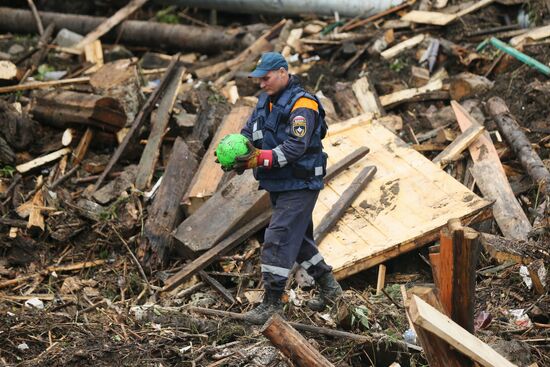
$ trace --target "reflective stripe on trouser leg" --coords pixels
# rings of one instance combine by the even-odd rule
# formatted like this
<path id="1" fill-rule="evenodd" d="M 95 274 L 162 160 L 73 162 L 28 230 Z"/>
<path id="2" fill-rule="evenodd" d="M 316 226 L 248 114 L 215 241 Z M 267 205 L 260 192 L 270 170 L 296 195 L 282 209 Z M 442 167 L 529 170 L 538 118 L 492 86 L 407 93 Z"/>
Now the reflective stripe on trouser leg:
<path id="1" fill-rule="evenodd" d="M 321 254 L 320 254 L 313 238 L 313 223 L 310 221 L 297 257 L 297 262 L 306 269 L 307 273 L 312 277 L 316 279 L 327 272 L 331 272 L 332 268 L 325 262 Z"/>
<path id="2" fill-rule="evenodd" d="M 266 290 L 280 291 L 284 289 L 290 270 L 298 257 L 307 231 L 311 221 L 312 213 L 319 191 L 297 190 L 285 192 L 274 192 L 270 193 L 273 208 L 271 221 L 265 233 L 261 256 L 262 274 Z"/>

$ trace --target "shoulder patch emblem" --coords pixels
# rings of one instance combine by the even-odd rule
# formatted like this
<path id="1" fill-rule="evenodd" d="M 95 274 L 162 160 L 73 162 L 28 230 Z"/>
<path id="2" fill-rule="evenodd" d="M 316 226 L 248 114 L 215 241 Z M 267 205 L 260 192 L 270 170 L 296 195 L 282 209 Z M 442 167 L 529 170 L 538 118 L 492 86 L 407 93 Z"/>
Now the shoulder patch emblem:
<path id="1" fill-rule="evenodd" d="M 307 125 L 305 117 L 301 116 L 297 116 L 292 120 L 291 129 L 293 134 L 297 137 L 301 138 L 305 136 L 307 131 Z"/>

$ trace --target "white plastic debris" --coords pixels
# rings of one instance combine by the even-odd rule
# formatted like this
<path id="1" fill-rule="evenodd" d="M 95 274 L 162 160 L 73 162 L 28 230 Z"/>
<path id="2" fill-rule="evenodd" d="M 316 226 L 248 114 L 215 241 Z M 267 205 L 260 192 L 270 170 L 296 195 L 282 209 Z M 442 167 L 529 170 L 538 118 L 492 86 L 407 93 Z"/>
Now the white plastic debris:
<path id="1" fill-rule="evenodd" d="M 17 348 L 22 351 L 30 349 L 29 348 L 29 347 L 26 343 L 22 343 L 18 345 Z"/>
<path id="2" fill-rule="evenodd" d="M 44 304 L 39 298 L 33 297 L 35 298 L 30 298 L 29 300 L 25 301 L 25 306 L 29 308 L 33 308 L 42 310 L 43 308 L 44 310 Z"/>
<path id="3" fill-rule="evenodd" d="M 81 40 L 85 37 L 77 33 L 71 31 L 65 28 L 64 28 L 59 31 L 54 40 L 54 43 L 62 47 L 67 47 L 67 48 L 71 47 L 75 45 Z"/>
<path id="4" fill-rule="evenodd" d="M 530 289 L 532 288 L 532 279 L 530 278 L 528 268 L 525 266 L 521 266 L 519 272 L 519 274 L 529 290 Z"/>
<path id="5" fill-rule="evenodd" d="M 405 341 L 406 342 L 410 344 L 417 344 L 417 337 L 416 333 L 413 329 L 409 328 L 404 332 L 403 337 Z"/>

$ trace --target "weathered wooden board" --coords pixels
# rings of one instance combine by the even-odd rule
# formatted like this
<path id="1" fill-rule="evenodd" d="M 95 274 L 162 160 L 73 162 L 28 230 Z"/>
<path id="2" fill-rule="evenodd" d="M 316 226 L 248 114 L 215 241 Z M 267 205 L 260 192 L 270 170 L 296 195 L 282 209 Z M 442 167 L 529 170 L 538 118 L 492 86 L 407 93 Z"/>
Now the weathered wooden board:
<path id="1" fill-rule="evenodd" d="M 337 277 L 341 279 L 423 245 L 451 218 L 470 218 L 489 206 L 490 202 L 479 197 L 412 148 L 380 124 L 366 119 L 357 119 L 352 123 L 331 125 L 328 136 L 324 141 L 325 150 L 329 155 L 329 165 L 339 160 L 348 153 L 360 146 L 367 145 L 371 151 L 366 157 L 331 181 L 321 193 L 314 211 L 314 223 L 318 224 L 361 170 L 368 165 L 377 166 L 377 172 L 365 190 L 354 202 L 351 208 L 319 245 L 321 252 L 329 264 L 333 266 Z"/>

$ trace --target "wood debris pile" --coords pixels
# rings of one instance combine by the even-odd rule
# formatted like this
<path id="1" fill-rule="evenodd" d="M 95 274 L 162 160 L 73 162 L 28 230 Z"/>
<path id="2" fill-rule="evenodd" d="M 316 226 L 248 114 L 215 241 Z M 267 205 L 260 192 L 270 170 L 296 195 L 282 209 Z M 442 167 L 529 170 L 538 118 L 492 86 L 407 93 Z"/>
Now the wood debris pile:
<path id="1" fill-rule="evenodd" d="M 549 1 L 409 1 L 375 12 L 351 17 L 316 15 L 286 17 L 208 10 L 144 0 L 124 2 L 74 2 L 73 14 L 55 2 L 29 0 L 0 6 L 0 365 L 11 366 L 152 365 L 233 366 L 470 366 L 544 366 L 550 364 L 549 268 L 550 264 L 550 127 L 548 118 L 550 102 Z M 318 246 L 344 286 L 344 297 L 323 314 L 308 310 L 304 304 L 315 293 L 311 278 L 300 268 L 293 275 L 286 294 L 284 319 L 274 318 L 261 328 L 244 323 L 241 315 L 261 301 L 263 295 L 259 260 L 263 231 L 271 218 L 268 196 L 250 174 L 224 173 L 214 161 L 214 150 L 225 134 L 238 133 L 252 112 L 260 90 L 248 76 L 264 51 L 282 52 L 294 74 L 320 99 L 327 113 L 329 133 L 324 142 L 330 165 L 314 215 Z"/>

